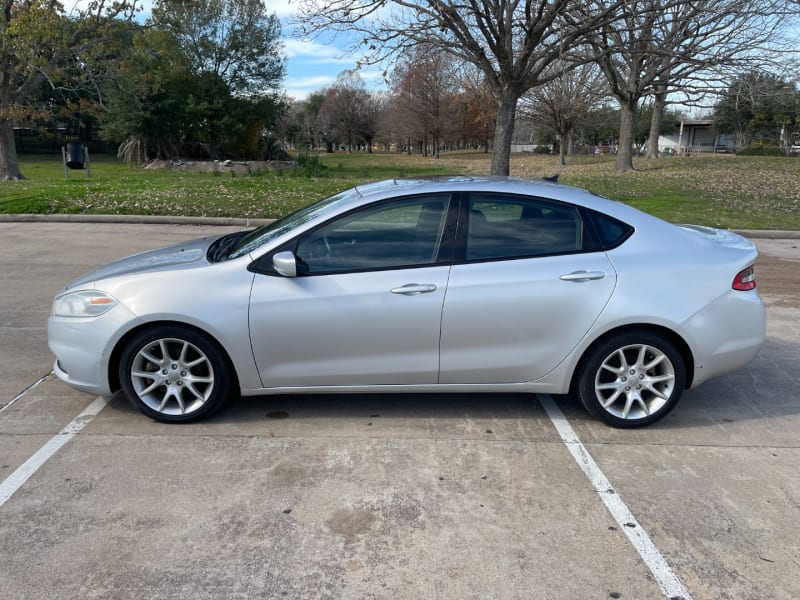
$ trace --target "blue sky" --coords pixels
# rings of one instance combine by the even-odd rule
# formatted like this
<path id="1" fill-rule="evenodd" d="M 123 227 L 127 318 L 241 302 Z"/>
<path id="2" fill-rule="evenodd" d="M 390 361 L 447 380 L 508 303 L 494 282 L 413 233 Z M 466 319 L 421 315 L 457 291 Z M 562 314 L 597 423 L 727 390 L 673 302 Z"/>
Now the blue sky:
<path id="1" fill-rule="evenodd" d="M 291 20 L 297 4 L 287 0 L 266 0 L 267 8 L 278 16 L 283 24 L 284 48 L 288 59 L 287 66 L 287 75 L 283 85 L 288 96 L 303 100 L 310 92 L 319 90 L 330 85 L 339 73 L 345 70 L 355 68 L 358 57 L 346 54 L 343 48 L 337 46 L 331 36 L 314 40 L 300 40 L 292 36 Z M 368 67 L 363 67 L 360 72 L 367 86 L 371 88 L 382 86 L 381 69 Z"/>
<path id="2" fill-rule="evenodd" d="M 310 93 L 330 86 L 341 71 L 356 68 L 358 56 L 346 55 L 343 48 L 337 46 L 332 39 L 300 40 L 292 36 L 291 19 L 296 8 L 296 3 L 289 0 L 265 0 L 268 10 L 275 13 L 283 25 L 284 49 L 287 59 L 287 73 L 283 83 L 284 90 L 287 95 L 301 101 Z M 384 87 L 381 69 L 373 67 L 363 67 L 360 73 L 368 88 L 372 89 Z M 148 17 L 154 0 L 141 0 L 143 8 L 140 18 L 143 22 Z M 62 0 L 68 13 L 72 6 L 85 6 L 89 0 Z"/>

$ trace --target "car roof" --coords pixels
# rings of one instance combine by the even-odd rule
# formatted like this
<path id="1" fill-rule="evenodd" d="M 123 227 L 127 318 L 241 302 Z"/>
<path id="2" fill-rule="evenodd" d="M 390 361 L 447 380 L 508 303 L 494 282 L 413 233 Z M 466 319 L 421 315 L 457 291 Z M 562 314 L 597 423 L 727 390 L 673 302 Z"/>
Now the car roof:
<path id="1" fill-rule="evenodd" d="M 558 183 L 549 179 L 530 179 L 515 177 L 459 175 L 441 175 L 437 176 L 389 179 L 359 184 L 351 189 L 354 193 L 345 204 L 358 205 L 395 196 L 442 192 L 494 192 L 524 195 L 572 203 L 605 212 L 616 213 L 629 209 L 638 212 L 628 206 L 597 195 L 586 190 Z"/>

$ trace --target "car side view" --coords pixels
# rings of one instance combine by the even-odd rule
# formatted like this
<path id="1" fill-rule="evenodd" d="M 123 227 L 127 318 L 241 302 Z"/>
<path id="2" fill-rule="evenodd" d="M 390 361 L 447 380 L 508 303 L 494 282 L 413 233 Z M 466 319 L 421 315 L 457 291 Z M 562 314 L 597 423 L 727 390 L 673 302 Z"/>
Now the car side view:
<path id="1" fill-rule="evenodd" d="M 765 309 L 755 287 L 754 264 L 758 254 L 752 242 L 729 231 L 697 226 L 675 226 L 626 205 L 553 182 L 508 178 L 455 176 L 367 183 L 342 192 L 259 229 L 206 238 L 121 259 L 73 281 L 56 296 L 48 325 L 49 345 L 56 357 L 54 371 L 63 382 L 89 393 L 108 396 L 119 390 L 143 413 L 162 422 L 186 422 L 212 415 L 231 395 L 388 392 L 476 392 L 499 391 L 577 395 L 590 414 L 616 427 L 638 427 L 660 420 L 674 408 L 684 390 L 742 366 L 753 358 L 765 338 Z"/>

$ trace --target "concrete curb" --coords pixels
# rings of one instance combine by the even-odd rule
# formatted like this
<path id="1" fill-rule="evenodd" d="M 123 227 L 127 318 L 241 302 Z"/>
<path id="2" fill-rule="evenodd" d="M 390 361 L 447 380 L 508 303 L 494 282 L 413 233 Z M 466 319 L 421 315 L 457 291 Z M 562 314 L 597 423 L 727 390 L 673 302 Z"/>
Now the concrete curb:
<path id="1" fill-rule="evenodd" d="M 732 230 L 736 233 L 748 238 L 757 239 L 800 239 L 800 231 L 786 230 Z"/>
<path id="2" fill-rule="evenodd" d="M 220 217 L 194 217 L 151 215 L 53 214 L 0 214 L 0 222 L 51 222 L 100 223 L 135 224 L 163 224 L 255 227 L 272 223 L 275 219 L 263 219 Z M 788 230 L 732 230 L 746 237 L 756 239 L 800 239 L 800 231 Z"/>

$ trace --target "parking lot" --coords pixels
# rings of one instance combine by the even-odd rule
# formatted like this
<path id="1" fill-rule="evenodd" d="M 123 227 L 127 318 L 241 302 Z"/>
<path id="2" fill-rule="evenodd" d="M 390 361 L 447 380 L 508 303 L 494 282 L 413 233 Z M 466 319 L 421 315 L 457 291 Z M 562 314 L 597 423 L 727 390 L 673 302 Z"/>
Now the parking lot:
<path id="1" fill-rule="evenodd" d="M 800 599 L 800 309 L 800 240 L 757 240 L 763 256 L 756 275 L 768 308 L 768 341 L 749 367 L 687 392 L 674 412 L 656 425 L 640 430 L 614 430 L 589 418 L 576 400 L 522 395 L 407 395 L 259 397 L 241 399 L 213 418 L 198 424 L 171 426 L 150 421 L 116 396 L 94 416 L 76 417 L 96 400 L 49 377 L 53 359 L 46 345 L 46 322 L 53 295 L 69 280 L 98 265 L 137 251 L 238 228 L 228 227 L 94 223 L 0 223 L 0 490 L 54 439 L 72 435 L 0 503 L 0 598 L 294 598 L 655 599 L 681 595 L 697 599 Z M 649 539 L 658 556 L 638 548 L 635 539 Z M 607 507 L 609 502 L 630 512 L 621 520 Z M 672 577 L 683 592 L 663 584 Z"/>

